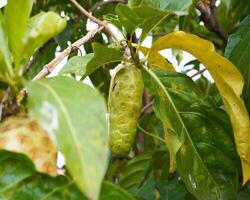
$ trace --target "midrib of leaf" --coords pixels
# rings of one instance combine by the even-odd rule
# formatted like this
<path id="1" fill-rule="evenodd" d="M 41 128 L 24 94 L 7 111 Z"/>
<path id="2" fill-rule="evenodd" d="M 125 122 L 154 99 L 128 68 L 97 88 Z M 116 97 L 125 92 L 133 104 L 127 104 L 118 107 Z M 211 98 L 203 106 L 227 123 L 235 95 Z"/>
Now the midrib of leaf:
<path id="1" fill-rule="evenodd" d="M 82 173 L 83 176 L 84 174 L 83 165 L 84 163 L 81 157 L 81 152 L 79 150 L 81 145 L 79 144 L 76 136 L 76 132 L 75 129 L 71 123 L 70 117 L 69 117 L 67 109 L 64 105 L 59 96 L 53 88 L 49 85 L 44 83 L 38 82 L 37 83 L 46 88 L 51 92 L 55 99 L 58 103 L 61 108 L 61 110 L 63 113 L 65 117 L 66 121 L 68 124 L 70 130 L 72 134 L 71 134 L 75 143 L 77 148 L 76 149 L 79 159 L 81 166 L 80 166 Z"/>
<path id="2" fill-rule="evenodd" d="M 212 176 L 202 160 L 199 155 L 199 154 L 196 149 L 192 141 L 192 140 L 189 135 L 184 123 L 181 118 L 179 114 L 180 113 L 175 106 L 174 101 L 173 103 L 172 99 L 167 91 L 164 86 L 156 75 L 149 69 L 144 65 L 142 65 L 144 70 L 151 76 L 160 87 L 163 91 L 164 93 L 167 97 L 175 112 L 182 126 L 183 130 L 185 130 L 185 132 L 190 142 L 190 143 L 196 154 L 198 159 L 199 159 L 202 164 L 204 169 L 206 170 L 214 184 L 218 186 L 216 187 L 219 188 L 219 186 Z M 220 195 L 218 194 L 218 190 L 216 190 L 216 194 L 219 200 Z"/>

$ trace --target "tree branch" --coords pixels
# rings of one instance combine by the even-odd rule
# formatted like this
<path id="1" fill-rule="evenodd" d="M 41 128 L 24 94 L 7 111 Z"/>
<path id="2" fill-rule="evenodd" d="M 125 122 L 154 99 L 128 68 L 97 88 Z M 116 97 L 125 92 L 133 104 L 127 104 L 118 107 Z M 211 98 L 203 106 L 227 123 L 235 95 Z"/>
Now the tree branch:
<path id="1" fill-rule="evenodd" d="M 203 69 L 198 71 L 194 74 L 189 77 L 194 78 L 196 76 L 201 74 L 206 71 L 206 68 Z"/>
<path id="2" fill-rule="evenodd" d="M 228 34 L 223 28 L 219 27 L 218 21 L 217 18 L 217 13 L 216 9 L 217 9 L 215 4 L 216 2 L 216 0 L 210 0 L 210 4 L 209 5 L 205 5 L 201 2 L 197 3 L 196 8 L 201 12 L 201 16 L 200 17 L 202 21 L 203 21 L 205 25 L 208 29 L 209 30 L 213 32 L 219 36 L 224 42 L 226 42 L 228 38 Z"/>
<path id="3" fill-rule="evenodd" d="M 92 12 L 97 9 L 107 4 L 112 3 L 122 3 L 126 4 L 127 2 L 127 0 L 109 0 L 107 1 L 103 1 L 95 3 L 89 10 L 89 12 Z"/>
<path id="4" fill-rule="evenodd" d="M 86 10 L 75 0 L 70 0 L 80 12 L 92 21 L 100 26 L 103 26 L 110 35 L 116 40 L 118 40 L 118 37 L 113 32 L 110 28 L 106 22 L 102 21 L 99 19 L 93 16 Z"/>
<path id="5" fill-rule="evenodd" d="M 44 66 L 42 70 L 34 77 L 32 81 L 38 80 L 46 76 L 51 73 L 56 66 L 77 47 L 78 48 L 79 47 L 94 37 L 95 34 L 105 28 L 110 35 L 116 40 L 118 40 L 118 38 L 111 29 L 106 22 L 100 20 L 96 18 L 89 13 L 79 4 L 78 4 L 76 0 L 70 0 L 83 15 L 87 17 L 92 21 L 98 25 L 97 27 L 90 31 L 83 37 L 75 42 L 64 50 L 58 57 L 54 58 L 51 62 Z"/>
<path id="6" fill-rule="evenodd" d="M 76 48 L 74 47 L 79 47 L 94 37 L 96 33 L 97 33 L 103 29 L 105 27 L 101 26 L 97 26 L 92 30 L 88 32 L 85 36 L 75 42 L 71 45 L 66 48 L 58 57 L 54 58 L 51 62 L 44 66 L 44 68 L 34 77 L 32 81 L 38 80 L 46 76 L 51 73 L 56 66 L 67 56 Z"/>

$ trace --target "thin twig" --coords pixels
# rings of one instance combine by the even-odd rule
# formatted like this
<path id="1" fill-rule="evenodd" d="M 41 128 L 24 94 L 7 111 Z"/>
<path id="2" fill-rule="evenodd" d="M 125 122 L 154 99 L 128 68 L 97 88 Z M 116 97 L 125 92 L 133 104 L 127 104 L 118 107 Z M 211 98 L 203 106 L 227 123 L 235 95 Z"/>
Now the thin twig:
<path id="1" fill-rule="evenodd" d="M 71 45 L 66 48 L 58 57 L 54 58 L 51 62 L 44 66 L 44 68 L 34 77 L 32 81 L 38 80 L 46 76 L 51 73 L 56 66 L 66 57 L 77 47 L 77 48 L 84 44 L 85 43 L 90 40 L 94 37 L 96 33 L 100 32 L 104 27 L 102 25 L 101 27 L 97 26 L 92 30 L 88 32 L 85 36 L 75 42 Z"/>
<path id="2" fill-rule="evenodd" d="M 101 26 L 105 27 L 106 31 L 116 40 L 118 40 L 118 38 L 110 28 L 106 22 L 102 21 L 99 19 L 93 16 L 86 10 L 75 0 L 70 0 L 79 11 L 93 22 L 99 25 L 100 26 Z"/>
<path id="3" fill-rule="evenodd" d="M 11 90 L 10 86 L 9 86 L 6 91 L 4 96 L 1 101 L 0 106 L 0 121 L 2 121 L 2 117 L 4 109 L 5 108 L 9 98 Z"/>
<path id="4" fill-rule="evenodd" d="M 196 7 L 201 13 L 201 19 L 204 23 L 207 28 L 211 31 L 218 35 L 224 42 L 226 42 L 228 38 L 228 34 L 223 28 L 219 27 L 218 21 L 217 18 L 216 4 L 216 0 L 210 0 L 210 4 L 209 7 L 201 2 L 197 3 Z"/>
<path id="5" fill-rule="evenodd" d="M 191 76 L 189 77 L 194 78 L 196 76 L 201 74 L 206 71 L 206 68 L 205 68 L 201 70 L 200 70 Z"/>
<path id="6" fill-rule="evenodd" d="M 103 1 L 95 3 L 89 10 L 90 13 L 91 11 L 91 13 L 97 9 L 107 4 L 112 3 L 127 3 L 127 1 L 125 0 L 109 0 L 107 1 Z"/>
<path id="7" fill-rule="evenodd" d="M 137 123 L 137 126 L 140 131 L 145 134 L 159 140 L 160 141 L 164 142 L 165 144 L 165 141 L 161 138 L 147 131 L 141 127 L 139 123 Z"/>
<path id="8" fill-rule="evenodd" d="M 155 100 L 152 100 L 151 102 L 144 106 L 141 110 L 141 114 L 145 113 L 153 104 Z"/>

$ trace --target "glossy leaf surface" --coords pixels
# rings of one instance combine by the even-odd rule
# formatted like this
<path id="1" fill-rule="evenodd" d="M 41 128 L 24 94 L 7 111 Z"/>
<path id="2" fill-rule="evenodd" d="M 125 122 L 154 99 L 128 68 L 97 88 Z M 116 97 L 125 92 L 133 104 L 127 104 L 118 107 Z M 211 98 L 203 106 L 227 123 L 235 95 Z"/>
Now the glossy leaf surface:
<path id="1" fill-rule="evenodd" d="M 210 73 L 214 80 L 221 95 L 223 102 L 231 120 L 234 132 L 234 136 L 236 143 L 238 153 L 241 158 L 242 166 L 243 171 L 244 183 L 250 179 L 250 129 L 249 118 L 247 110 L 241 97 L 244 82 L 243 78 L 241 74 L 238 70 L 230 61 L 216 53 L 214 46 L 212 43 L 206 40 L 202 39 L 197 36 L 183 32 L 179 31 L 165 35 L 154 42 L 149 53 L 148 59 L 150 60 L 158 51 L 169 48 L 175 48 L 179 49 L 184 50 L 194 55 L 207 69 Z"/>
<path id="2" fill-rule="evenodd" d="M 188 77 L 174 72 L 158 71 L 154 72 L 147 70 L 151 78 L 148 83 L 155 84 L 151 91 L 156 99 L 154 106 L 156 114 L 171 131 L 172 137 L 175 136 L 175 140 L 171 140 L 171 147 L 176 156 L 177 170 L 181 176 L 188 190 L 198 199 L 235 199 L 237 188 L 237 156 L 233 141 L 232 132 L 229 120 L 224 111 L 217 108 L 209 101 L 200 97 L 200 92 Z"/>

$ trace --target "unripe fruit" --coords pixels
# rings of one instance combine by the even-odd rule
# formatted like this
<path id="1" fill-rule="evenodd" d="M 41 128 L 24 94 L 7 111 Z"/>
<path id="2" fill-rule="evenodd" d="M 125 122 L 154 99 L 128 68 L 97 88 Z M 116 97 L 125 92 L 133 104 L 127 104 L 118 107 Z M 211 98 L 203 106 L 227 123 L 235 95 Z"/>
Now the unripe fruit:
<path id="1" fill-rule="evenodd" d="M 57 173 L 56 161 L 57 157 L 57 151 L 55 146 L 52 142 L 47 133 L 35 120 L 31 119 L 24 115 L 20 115 L 16 116 L 12 116 L 6 119 L 0 126 L 0 149 L 11 151 L 24 154 L 30 158 L 33 161 L 37 171 L 49 174 L 55 176 Z"/>
<path id="2" fill-rule="evenodd" d="M 112 79 L 110 88 L 109 99 L 109 130 L 110 144 L 112 152 L 119 156 L 125 155 L 129 152 L 134 141 L 135 136 L 137 127 L 137 121 L 140 116 L 140 112 L 142 104 L 142 98 L 144 86 L 143 83 L 141 71 L 134 65 L 130 63 L 123 63 L 117 66 L 117 70 Z"/>

